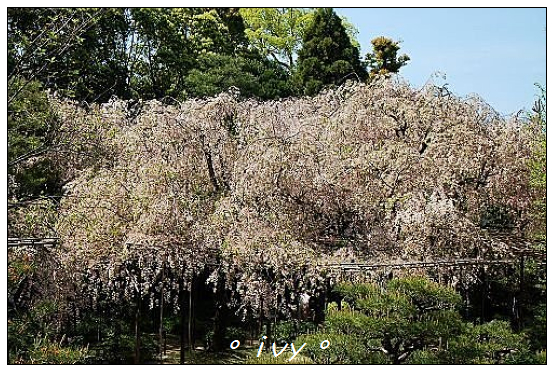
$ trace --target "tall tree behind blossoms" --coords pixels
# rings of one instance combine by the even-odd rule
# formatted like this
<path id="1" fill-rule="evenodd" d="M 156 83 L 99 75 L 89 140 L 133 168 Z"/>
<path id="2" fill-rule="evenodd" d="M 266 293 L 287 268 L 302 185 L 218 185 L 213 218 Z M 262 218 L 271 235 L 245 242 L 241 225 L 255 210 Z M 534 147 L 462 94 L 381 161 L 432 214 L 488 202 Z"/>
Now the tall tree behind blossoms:
<path id="1" fill-rule="evenodd" d="M 410 59 L 408 55 L 405 54 L 398 56 L 398 50 L 400 49 L 399 42 L 395 42 L 391 39 L 381 36 L 373 39 L 371 42 L 373 46 L 373 51 L 367 54 L 366 59 L 368 63 L 370 71 L 370 76 L 380 75 L 389 76 L 390 74 L 399 72 L 400 68 L 406 65 Z"/>
<path id="2" fill-rule="evenodd" d="M 240 11 L 246 25 L 245 32 L 251 46 L 259 50 L 263 55 L 276 62 L 285 68 L 288 73 L 293 73 L 296 67 L 296 60 L 298 53 L 302 46 L 304 35 L 313 20 L 316 9 L 310 8 L 241 8 Z M 356 38 L 358 32 L 355 26 L 346 19 L 346 17 L 341 17 L 343 25 L 352 43 L 355 47 L 360 48 Z"/>
<path id="3" fill-rule="evenodd" d="M 323 87 L 331 85 L 339 85 L 349 78 L 363 80 L 367 79 L 367 73 L 360 59 L 358 48 L 352 44 L 341 19 L 330 7 L 316 10 L 312 23 L 305 31 L 302 48 L 298 54 L 297 68 L 295 80 L 299 87 L 299 92 L 308 95 L 316 95 Z"/>

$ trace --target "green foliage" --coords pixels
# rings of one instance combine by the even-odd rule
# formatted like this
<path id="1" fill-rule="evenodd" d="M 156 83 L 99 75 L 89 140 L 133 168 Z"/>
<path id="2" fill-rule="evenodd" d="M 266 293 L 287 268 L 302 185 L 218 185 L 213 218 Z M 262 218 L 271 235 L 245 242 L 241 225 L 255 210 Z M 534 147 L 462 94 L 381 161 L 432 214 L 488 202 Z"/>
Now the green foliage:
<path id="1" fill-rule="evenodd" d="M 536 358 L 529 351 L 527 336 L 523 333 L 514 333 L 507 322 L 498 321 L 477 325 L 463 322 L 457 308 L 461 301 L 460 296 L 452 289 L 419 277 L 390 280 L 384 288 L 374 284 L 365 284 L 341 283 L 334 288 L 335 293 L 349 305 L 340 311 L 334 307 L 329 308 L 323 332 L 312 335 L 301 335 L 296 342 L 308 342 L 306 351 L 314 362 L 324 364 L 333 364 L 337 363 L 358 364 L 409 363 L 413 364 L 476 363 L 497 363 L 522 361 L 526 358 Z M 314 341 L 328 339 L 331 345 L 328 349 L 322 351 Z"/>
<path id="2" fill-rule="evenodd" d="M 299 87 L 301 93 L 309 95 L 317 94 L 324 87 L 330 85 L 339 85 L 348 78 L 357 78 L 363 80 L 368 76 L 360 60 L 358 47 L 353 46 L 340 17 L 330 8 L 324 8 L 316 11 L 310 24 L 304 34 L 302 49 L 298 53 L 297 70 L 295 79 Z"/>
<path id="3" fill-rule="evenodd" d="M 339 312 L 328 314 L 327 325 L 330 331 L 342 334 L 358 334 L 368 345 L 374 345 L 378 341 L 385 350 L 392 363 L 398 363 L 403 362 L 412 350 L 421 349 L 426 345 L 437 343 L 440 338 L 447 338 L 450 334 L 461 326 L 461 319 L 455 309 L 461 298 L 452 289 L 438 285 L 423 278 L 410 278 L 406 279 L 395 279 L 389 282 L 386 288 L 382 289 L 375 285 L 359 284 L 344 284 L 337 288 L 338 294 L 342 294 L 353 310 L 346 313 Z"/>
<path id="4" fill-rule="evenodd" d="M 320 332 L 313 334 L 298 337 L 296 342 L 299 344 L 308 343 L 302 351 L 306 355 L 316 364 L 390 364 L 389 359 L 381 353 L 368 350 L 368 345 L 363 339 L 359 339 L 357 335 L 348 333 L 328 332 Z M 321 343 L 325 340 L 329 341 L 329 346 L 325 349 L 321 349 Z"/>
<path id="5" fill-rule="evenodd" d="M 546 365 L 547 363 L 546 350 L 534 353 L 519 353 L 512 355 L 507 356 L 505 360 L 505 364 L 542 364 Z"/>
<path id="6" fill-rule="evenodd" d="M 59 149 L 55 145 L 55 137 L 60 121 L 51 105 L 41 83 L 37 81 L 28 81 L 21 77 L 16 76 L 8 81 L 8 94 L 14 98 L 8 102 L 8 208 L 8 229 L 10 236 L 46 236 L 51 234 L 51 227 L 56 219 L 55 206 L 55 198 L 61 194 L 63 182 L 62 171 L 56 164 L 54 158 Z"/>
<path id="7" fill-rule="evenodd" d="M 251 46 L 259 50 L 264 56 L 269 58 L 285 68 L 288 73 L 293 73 L 296 68 L 296 56 L 301 48 L 303 39 L 307 29 L 313 21 L 316 9 L 296 8 L 241 8 L 240 13 L 244 19 L 246 26 L 245 32 Z M 356 39 L 357 29 L 346 18 L 342 17 L 342 23 L 349 37 L 351 42 L 355 47 L 360 48 Z"/>
<path id="8" fill-rule="evenodd" d="M 16 77 L 39 81 L 46 87 L 65 95 L 79 100 L 94 101 L 106 101 L 114 94 L 124 98 L 128 98 L 127 80 L 128 76 L 128 59 L 126 53 L 129 31 L 129 21 L 125 9 L 104 8 L 9 8 L 8 13 L 8 30 L 9 78 Z"/>
<path id="9" fill-rule="evenodd" d="M 203 17 L 197 8 L 137 8 L 131 10 L 139 40 L 136 48 L 137 58 L 134 67 L 138 73 L 133 82 L 133 89 L 143 98 L 161 98 L 167 96 L 175 97 L 184 90 L 182 79 L 194 65 L 194 60 L 198 53 L 197 49 L 201 48 L 205 52 L 215 52 L 215 41 L 223 36 L 220 31 L 220 24 L 216 14 L 212 13 L 207 17 Z M 193 24 L 197 27 L 192 28 Z"/>
<path id="10" fill-rule="evenodd" d="M 541 351 L 546 350 L 547 342 L 547 318 L 546 303 L 542 302 L 535 306 L 531 314 L 529 323 L 524 330 L 529 336 L 531 350 Z"/>
<path id="11" fill-rule="evenodd" d="M 67 344 L 65 335 L 56 340 L 54 336 L 55 332 L 54 321 L 55 315 L 59 310 L 56 304 L 48 301 L 41 301 L 28 310 L 10 308 L 8 320 L 8 359 L 10 364 L 67 364 L 84 363 L 89 354 L 87 348 L 77 345 Z M 15 265 L 11 265 L 9 278 L 13 275 L 15 270 L 19 270 L 18 275 L 28 275 L 32 267 L 26 265 L 22 267 Z"/>
<path id="12" fill-rule="evenodd" d="M 268 61 L 257 47 L 249 48 L 242 17 L 237 8 L 106 8 L 102 9 L 90 8 L 23 9 L 9 8 L 9 77 L 17 76 L 38 80 L 45 86 L 65 96 L 88 102 L 106 102 L 114 95 L 120 98 L 158 98 L 171 97 L 180 99 L 217 94 L 232 86 L 238 87 L 245 96 L 255 96 L 265 99 L 289 95 L 287 70 L 276 61 Z"/>
<path id="13" fill-rule="evenodd" d="M 275 326 L 273 330 L 273 338 L 279 342 L 283 341 L 286 342 L 292 342 L 296 339 L 299 334 L 312 333 L 316 330 L 316 326 L 313 322 L 305 321 L 293 320 L 288 321 L 284 321 L 278 322 Z"/>
<path id="14" fill-rule="evenodd" d="M 399 42 L 395 42 L 391 39 L 382 36 L 372 39 L 371 43 L 373 47 L 373 51 L 367 54 L 366 58 L 368 62 L 370 71 L 370 76 L 373 77 L 379 75 L 389 76 L 393 73 L 397 73 L 401 67 L 405 66 L 410 59 L 406 54 L 399 56 L 397 55 L 400 48 Z"/>
<path id="15" fill-rule="evenodd" d="M 81 101 L 94 102 L 106 102 L 114 95 L 123 99 L 128 99 L 131 95 L 128 82 L 129 74 L 129 60 L 127 50 L 130 46 L 128 44 L 131 36 L 130 21 L 127 11 L 122 8 L 106 8 L 101 10 L 88 8 L 81 11 L 85 13 L 79 17 L 92 19 L 90 27 L 85 28 L 79 38 L 79 42 L 51 67 L 57 72 L 57 78 L 55 84 L 52 88 L 62 92 L 66 91 L 67 95 Z M 64 70 L 68 72 L 64 77 Z"/>
<path id="16" fill-rule="evenodd" d="M 227 345 L 228 344 L 234 340 L 238 340 L 244 345 L 249 337 L 249 336 L 248 332 L 243 328 L 230 326 L 232 327 L 226 327 L 224 337 L 224 341 Z"/>
<path id="17" fill-rule="evenodd" d="M 531 351 L 539 352 L 545 350 L 547 346 L 547 314 L 546 310 L 547 288 L 547 278 L 546 267 L 533 260 L 526 260 L 524 268 L 524 281 L 520 296 L 522 317 L 519 327 L 527 334 L 530 342 L 529 346 Z M 510 286 L 506 283 L 506 287 Z"/>
<path id="18" fill-rule="evenodd" d="M 199 56 L 197 64 L 184 79 L 184 89 L 179 98 L 213 96 L 232 87 L 238 88 L 242 96 L 249 97 L 257 97 L 263 99 L 272 99 L 290 95 L 288 77 L 283 69 L 274 62 L 264 59 L 255 52 L 244 51 L 241 55 L 233 56 L 217 54 L 208 54 Z"/>
<path id="19" fill-rule="evenodd" d="M 278 365 L 287 364 L 313 364 L 312 360 L 302 356 L 302 352 L 306 349 L 305 348 L 293 359 L 289 361 L 293 354 L 290 350 L 290 345 L 283 353 L 276 357 L 273 355 L 272 351 L 268 352 L 263 352 L 258 358 L 255 354 L 248 357 L 244 362 L 244 364 L 257 364 L 264 365 L 268 364 L 271 365 L 280 364 Z M 281 348 L 277 347 L 278 353 Z"/>
<path id="20" fill-rule="evenodd" d="M 245 31 L 249 41 L 252 46 L 260 50 L 263 55 L 269 57 L 286 68 L 290 72 L 294 69 L 294 58 L 301 46 L 303 35 L 308 24 L 312 21 L 313 15 L 313 11 L 301 8 L 241 8 L 240 13 L 243 17 L 247 26 Z"/>
<path id="21" fill-rule="evenodd" d="M 88 351 L 87 348 L 66 346 L 62 347 L 60 343 L 50 341 L 47 336 L 43 337 L 36 337 L 28 349 L 24 351 L 18 350 L 13 354 L 9 354 L 9 364 L 81 364 L 87 362 Z"/>
<path id="22" fill-rule="evenodd" d="M 488 323 L 477 325 L 466 323 L 461 333 L 449 341 L 448 348 L 439 352 L 442 361 L 447 363 L 456 364 L 495 364 L 504 362 L 508 357 L 513 358 L 515 354 L 527 354 L 528 351 L 526 338 L 524 334 L 517 334 L 512 331 L 509 323 L 502 321 L 492 321 Z"/>
<path id="23" fill-rule="evenodd" d="M 151 97 L 160 98 L 169 96 L 180 99 L 195 97 L 213 96 L 233 86 L 239 88 L 241 94 L 247 97 L 255 96 L 263 99 L 274 98 L 288 95 L 287 78 L 286 71 L 275 62 L 270 62 L 254 49 L 250 50 L 246 48 L 246 38 L 241 15 L 235 9 L 210 9 L 201 8 L 169 9 L 147 8 L 149 9 L 133 9 L 132 14 L 136 22 L 141 42 L 139 49 L 142 56 L 135 65 L 139 73 L 134 82 L 135 90 L 142 97 Z"/>
<path id="24" fill-rule="evenodd" d="M 8 82 L 8 94 L 13 95 L 17 91 L 21 92 L 14 99 L 8 103 L 8 172 L 9 178 L 8 197 L 13 200 L 18 200 L 32 198 L 45 194 L 54 194 L 58 192 L 60 187 L 57 171 L 50 160 L 45 155 L 50 149 L 53 134 L 57 126 L 57 117 L 49 105 L 48 99 L 40 83 L 35 81 L 29 82 L 23 79 L 13 78 Z"/>
<path id="25" fill-rule="evenodd" d="M 134 363 L 136 339 L 135 336 L 130 330 L 119 334 L 115 334 L 112 329 L 109 333 L 104 334 L 101 341 L 94 344 L 90 351 L 88 361 L 95 364 L 105 363 L 130 364 Z M 145 336 L 141 338 L 140 357 L 141 362 L 147 362 L 156 360 L 159 349 L 158 340 L 154 337 Z"/>

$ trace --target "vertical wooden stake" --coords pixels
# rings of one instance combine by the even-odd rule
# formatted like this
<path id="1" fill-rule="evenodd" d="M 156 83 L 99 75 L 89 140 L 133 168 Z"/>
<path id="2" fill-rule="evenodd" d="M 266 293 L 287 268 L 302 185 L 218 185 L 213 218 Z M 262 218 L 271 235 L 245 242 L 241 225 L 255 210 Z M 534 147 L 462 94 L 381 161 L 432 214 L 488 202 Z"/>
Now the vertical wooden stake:
<path id="1" fill-rule="evenodd" d="M 194 341 L 192 337 L 192 321 L 193 313 L 192 315 L 193 309 L 193 301 L 192 301 L 194 285 L 195 277 L 193 271 L 193 273 L 190 284 L 189 285 L 189 298 L 188 321 L 188 330 L 187 328 L 188 333 L 189 349 L 192 357 L 194 350 Z"/>
<path id="2" fill-rule="evenodd" d="M 140 361 L 140 328 L 139 324 L 140 316 L 140 305 L 137 304 L 137 308 L 135 314 L 135 348 L 134 363 L 139 365 Z"/>
<path id="3" fill-rule="evenodd" d="M 159 322 L 159 346 L 160 360 L 161 362 L 165 353 L 164 332 L 163 320 L 164 302 L 164 291 L 165 269 L 165 260 L 162 264 L 161 285 L 160 295 L 160 299 L 159 306 L 160 304 Z"/>
<path id="4" fill-rule="evenodd" d="M 185 330 L 186 324 L 185 306 L 184 283 L 184 279 L 182 274 L 179 283 L 179 294 L 181 319 L 180 336 L 180 364 L 185 364 Z"/>
<path id="5" fill-rule="evenodd" d="M 134 363 L 139 365 L 140 361 L 141 337 L 140 323 L 141 311 L 141 299 L 142 299 L 140 291 L 140 286 L 137 293 L 137 302 L 135 316 L 135 352 Z M 139 287 L 141 282 L 141 270 L 139 266 L 138 270 L 137 281 Z"/>
<path id="6" fill-rule="evenodd" d="M 520 285 L 519 291 L 518 312 L 518 329 L 521 331 L 523 327 L 523 304 L 524 282 L 524 257 L 523 254 L 520 258 L 520 278 L 519 287 Z"/>

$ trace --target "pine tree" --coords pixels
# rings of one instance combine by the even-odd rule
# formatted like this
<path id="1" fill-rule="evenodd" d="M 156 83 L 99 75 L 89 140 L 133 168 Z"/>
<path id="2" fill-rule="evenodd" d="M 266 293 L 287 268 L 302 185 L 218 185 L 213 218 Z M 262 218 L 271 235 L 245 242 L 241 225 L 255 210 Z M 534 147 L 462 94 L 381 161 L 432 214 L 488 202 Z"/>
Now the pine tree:
<path id="1" fill-rule="evenodd" d="M 399 48 L 400 50 L 399 42 L 394 42 L 392 39 L 381 36 L 372 40 L 371 42 L 373 46 L 373 52 L 367 54 L 367 59 L 369 66 L 371 76 L 382 75 L 388 76 L 392 73 L 397 73 L 401 67 L 405 66 L 410 59 L 408 55 L 404 54 L 400 56 L 397 56 Z"/>
<path id="2" fill-rule="evenodd" d="M 316 10 L 312 23 L 305 32 L 302 49 L 298 53 L 298 66 L 296 74 L 296 80 L 300 87 L 300 93 L 311 95 L 317 94 L 324 87 L 330 85 L 338 85 L 348 78 L 357 78 L 363 80 L 367 77 L 367 73 L 359 57 L 359 49 L 353 46 L 340 17 L 330 8 Z"/>

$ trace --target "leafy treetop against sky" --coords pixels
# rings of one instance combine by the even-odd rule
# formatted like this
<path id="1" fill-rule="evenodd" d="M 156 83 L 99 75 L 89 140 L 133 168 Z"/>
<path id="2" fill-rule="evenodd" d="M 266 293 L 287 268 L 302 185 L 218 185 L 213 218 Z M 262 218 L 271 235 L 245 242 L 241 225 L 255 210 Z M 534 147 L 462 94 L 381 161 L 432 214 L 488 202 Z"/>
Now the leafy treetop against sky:
<path id="1" fill-rule="evenodd" d="M 359 31 L 358 38 L 363 56 L 371 50 L 371 39 L 382 35 L 397 40 L 402 40 L 400 52 L 409 54 L 411 60 L 399 73 L 415 87 L 422 86 L 437 70 L 444 74 L 451 90 L 461 96 L 477 93 L 502 114 L 511 114 L 523 109 L 530 110 L 536 97 L 535 83 L 546 84 L 546 8 L 540 8 L 388 8 L 334 8 L 338 15 L 345 16 Z"/>

